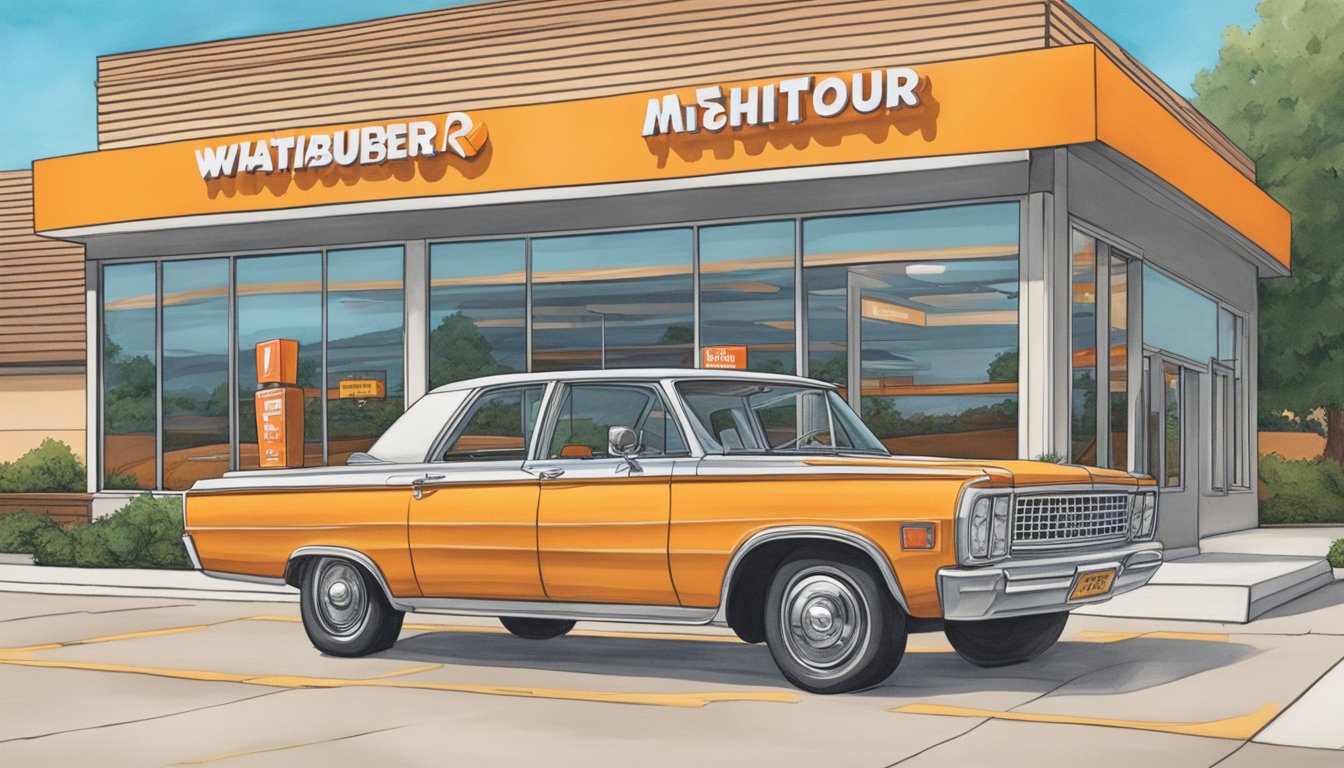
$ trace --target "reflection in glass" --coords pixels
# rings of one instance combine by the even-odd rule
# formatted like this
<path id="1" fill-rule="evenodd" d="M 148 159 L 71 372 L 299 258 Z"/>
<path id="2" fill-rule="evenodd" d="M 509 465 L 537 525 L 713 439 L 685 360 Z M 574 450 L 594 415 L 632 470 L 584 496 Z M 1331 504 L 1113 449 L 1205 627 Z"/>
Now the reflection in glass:
<path id="1" fill-rule="evenodd" d="M 436 244 L 430 247 L 429 377 L 431 389 L 452 382 L 480 376 L 526 370 L 525 313 L 526 294 L 525 243 L 522 239 Z"/>
<path id="2" fill-rule="evenodd" d="M 254 394 L 257 389 L 255 343 L 279 338 L 299 341 L 298 385 L 305 389 L 304 427 L 305 447 L 304 466 L 322 465 L 320 392 L 323 382 L 321 373 L 322 257 L 320 253 L 239 258 L 236 263 L 239 418 L 239 468 L 255 468 L 259 465 L 255 417 Z"/>
<path id="3" fill-rule="evenodd" d="M 1217 355 L 1217 304 L 1212 300 L 1172 278 L 1146 265 L 1143 271 L 1143 329 L 1145 345 L 1171 352 L 1202 364 Z"/>
<path id="4" fill-rule="evenodd" d="M 539 384 L 492 391 L 482 396 L 472 405 L 471 410 L 451 440 L 440 461 L 481 461 L 502 460 L 521 461 L 527 458 L 530 445 L 545 388 Z"/>
<path id="5" fill-rule="evenodd" d="M 537 239 L 532 243 L 533 307 L 533 371 L 644 367 L 693 367 L 692 231 L 686 228 Z"/>
<path id="6" fill-rule="evenodd" d="M 1007 203 L 916 211 L 834 217 L 805 221 L 803 249 L 807 298 L 809 376 L 848 387 L 852 354 L 857 356 L 862 417 L 892 452 L 992 458 L 1017 457 L 1018 315 L 1019 216 L 1017 203 Z M 860 338 L 849 338 L 856 326 Z"/>
<path id="7" fill-rule="evenodd" d="M 183 491 L 200 479 L 218 477 L 229 469 L 230 457 L 228 414 L 228 292 L 229 264 L 227 259 L 164 262 L 162 269 L 163 287 L 163 464 L 164 488 Z"/>
<path id="8" fill-rule="evenodd" d="M 1098 382 L 1096 374 L 1099 365 L 1096 340 L 1097 336 L 1097 241 L 1089 236 L 1074 230 L 1072 238 L 1071 279 L 1071 438 L 1070 461 L 1090 465 L 1097 464 L 1097 400 Z"/>
<path id="9" fill-rule="evenodd" d="M 1110 259 L 1109 350 L 1110 449 L 1109 466 L 1116 469 L 1128 470 L 1129 409 L 1128 354 L 1129 339 L 1128 308 L 1128 260 L 1113 254 Z"/>
<path id="10" fill-rule="evenodd" d="M 1163 487 L 1180 487 L 1182 483 L 1182 414 L 1181 391 L 1182 376 L 1180 367 L 1172 363 L 1163 363 L 1164 424 L 1163 429 L 1164 440 L 1163 451 L 1165 459 Z"/>
<path id="11" fill-rule="evenodd" d="M 613 427 L 628 427 L 636 433 L 638 440 L 636 451 L 640 457 L 652 457 L 686 455 L 686 445 L 662 398 L 654 388 L 645 386 L 603 385 L 577 385 L 567 387 L 559 407 L 550 447 L 546 455 L 550 458 L 612 458 L 609 442 L 609 430 Z"/>
<path id="12" fill-rule="evenodd" d="M 102 342 L 103 390 L 103 442 L 104 466 L 103 489 L 151 489 L 156 487 L 157 378 L 156 363 L 156 265 L 151 263 L 106 266 L 103 270 Z"/>
<path id="13" fill-rule="evenodd" d="M 707 227 L 699 229 L 701 312 L 701 346 L 747 346 L 747 366 L 750 370 L 792 374 L 795 369 L 794 333 L 795 271 L 794 222 L 782 221 Z"/>
<path id="14" fill-rule="evenodd" d="M 328 464 L 343 464 L 352 452 L 365 451 L 404 411 L 404 332 L 403 249 L 399 246 L 330 251 L 327 257 L 327 330 Z"/>

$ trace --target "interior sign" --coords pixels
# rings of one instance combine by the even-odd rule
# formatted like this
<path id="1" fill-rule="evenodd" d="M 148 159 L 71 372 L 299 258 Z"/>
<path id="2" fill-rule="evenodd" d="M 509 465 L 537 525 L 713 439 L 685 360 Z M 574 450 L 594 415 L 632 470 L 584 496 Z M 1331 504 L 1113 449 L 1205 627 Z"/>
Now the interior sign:
<path id="1" fill-rule="evenodd" d="M 784 79 L 775 84 L 727 88 L 717 85 L 696 89 L 694 104 L 683 104 L 676 93 L 649 98 L 643 128 L 643 137 L 674 133 L 718 132 L 726 127 L 758 126 L 777 123 L 780 118 L 795 124 L 804 121 L 804 104 L 810 102 L 811 114 L 824 118 L 833 118 L 850 109 L 859 114 L 870 114 L 882 108 L 890 110 L 919 106 L 920 100 L 917 91 L 921 83 L 920 75 L 909 67 L 854 73 L 850 80 L 838 76 L 826 77 L 815 83 L 813 76 Z"/>
<path id="2" fill-rule="evenodd" d="M 446 115 L 441 125 L 433 120 L 410 121 L 368 126 L 325 133 L 303 133 L 196 149 L 194 154 L 202 180 L 234 176 L 239 173 L 269 173 L 321 168 L 334 164 L 338 166 L 372 165 L 418 157 L 431 157 L 448 151 L 463 158 L 472 158 L 480 152 L 489 136 L 484 123 L 477 125 L 467 113 L 453 112 Z"/>

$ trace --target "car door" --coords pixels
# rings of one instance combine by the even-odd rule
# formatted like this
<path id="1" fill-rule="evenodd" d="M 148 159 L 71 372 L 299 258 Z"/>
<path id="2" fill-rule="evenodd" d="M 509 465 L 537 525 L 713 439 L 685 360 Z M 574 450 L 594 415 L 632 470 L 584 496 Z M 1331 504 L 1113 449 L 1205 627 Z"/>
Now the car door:
<path id="1" fill-rule="evenodd" d="M 653 384 L 603 382 L 566 385 L 554 396 L 545 442 L 528 468 L 542 478 L 538 516 L 538 549 L 543 585 L 549 599 L 556 601 L 678 605 L 667 559 L 671 480 L 677 462 L 690 462 L 685 440 L 660 389 Z M 607 430 L 617 426 L 630 427 L 638 435 L 638 454 L 633 460 L 610 454 Z"/>
<path id="2" fill-rule="evenodd" d="M 536 476 L 524 471 L 547 386 L 540 384 L 495 387 L 477 393 L 416 480 L 419 487 L 409 504 L 409 542 L 415 574 L 425 597 L 533 600 L 544 600 L 537 557 L 536 520 L 539 489 Z"/>

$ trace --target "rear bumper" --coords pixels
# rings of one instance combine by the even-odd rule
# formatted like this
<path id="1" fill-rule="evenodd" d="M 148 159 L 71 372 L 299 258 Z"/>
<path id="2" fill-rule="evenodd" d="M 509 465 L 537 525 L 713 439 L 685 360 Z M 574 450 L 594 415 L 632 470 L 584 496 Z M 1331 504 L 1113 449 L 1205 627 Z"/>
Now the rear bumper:
<path id="1" fill-rule="evenodd" d="M 1144 542 L 1101 551 L 1054 556 L 1035 559 L 1011 560 L 989 566 L 944 568 L 938 572 L 938 586 L 945 620 L 976 620 L 1065 611 L 1079 606 L 1105 601 L 1116 595 L 1136 589 L 1147 584 L 1163 561 L 1162 545 L 1155 542 Z M 1079 574 L 1108 569 L 1115 568 L 1117 573 L 1111 592 L 1103 596 L 1073 601 L 1068 599 Z"/>

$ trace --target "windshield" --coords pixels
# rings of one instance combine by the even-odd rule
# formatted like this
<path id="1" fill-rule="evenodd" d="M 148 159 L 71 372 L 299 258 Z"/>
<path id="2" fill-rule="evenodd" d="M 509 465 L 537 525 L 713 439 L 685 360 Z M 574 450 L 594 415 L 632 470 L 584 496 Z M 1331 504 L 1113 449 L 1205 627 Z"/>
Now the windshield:
<path id="1" fill-rule="evenodd" d="M 678 383 L 677 388 L 706 453 L 725 454 L 796 453 L 827 453 L 854 452 L 888 454 L 886 449 L 833 390 L 795 385 L 780 385 L 743 381 L 690 381 Z"/>

